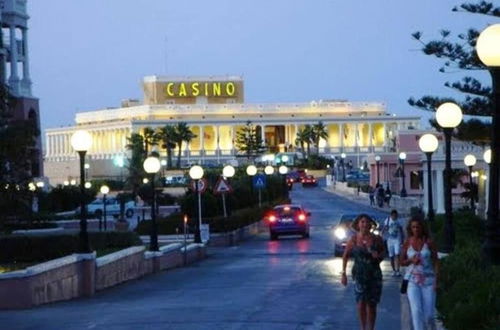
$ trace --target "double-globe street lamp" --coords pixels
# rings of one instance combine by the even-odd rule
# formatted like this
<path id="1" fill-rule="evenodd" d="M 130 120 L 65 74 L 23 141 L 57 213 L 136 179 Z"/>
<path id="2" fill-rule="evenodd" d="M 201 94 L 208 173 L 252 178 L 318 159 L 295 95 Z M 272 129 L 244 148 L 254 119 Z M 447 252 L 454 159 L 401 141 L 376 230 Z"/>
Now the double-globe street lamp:
<path id="1" fill-rule="evenodd" d="M 477 40 L 476 49 L 478 56 L 488 69 L 492 78 L 492 90 L 493 94 L 492 103 L 493 109 L 492 113 L 491 146 L 491 156 L 489 182 L 488 203 L 486 231 L 486 239 L 483 250 L 487 258 L 494 264 L 500 264 L 500 226 L 499 201 L 500 157 L 500 24 L 494 24 L 482 31 Z"/>
<path id="2" fill-rule="evenodd" d="M 434 220 L 433 195 L 432 194 L 432 169 L 431 165 L 432 155 L 438 148 L 438 141 L 436 137 L 432 134 L 425 134 L 420 137 L 419 142 L 419 147 L 421 151 L 425 153 L 427 160 L 427 174 L 428 208 L 428 221 L 431 222 Z"/>
<path id="3" fill-rule="evenodd" d="M 156 218 L 156 201 L 155 180 L 155 176 L 159 171 L 161 167 L 160 160 L 156 157 L 150 156 L 146 158 L 143 164 L 143 167 L 146 173 L 150 175 L 150 179 L 152 191 L 151 216 L 152 224 L 150 234 L 150 251 L 159 251 L 158 240 L 158 234 Z"/>
<path id="4" fill-rule="evenodd" d="M 468 171 L 469 177 L 469 182 L 470 186 L 469 190 L 470 196 L 470 207 L 472 212 L 475 212 L 475 205 L 473 189 L 473 181 L 472 177 L 473 167 L 476 163 L 476 158 L 473 154 L 469 154 L 464 157 L 464 164 L 468 167 L 469 173 Z"/>
<path id="5" fill-rule="evenodd" d="M 452 192 L 451 181 L 452 177 L 451 158 L 451 138 L 454 127 L 455 128 L 459 125 L 462 120 L 462 111 L 459 106 L 454 103 L 447 102 L 440 105 L 436 111 L 436 120 L 440 127 L 442 127 L 445 139 L 445 160 L 444 183 L 445 218 L 444 231 L 444 252 L 453 252 L 455 236 L 453 225 L 452 196 Z"/>
<path id="6" fill-rule="evenodd" d="M 80 178 L 80 222 L 79 245 L 79 252 L 84 253 L 90 253 L 90 247 L 87 229 L 87 209 L 85 203 L 85 157 L 86 153 L 92 145 L 92 137 L 87 131 L 83 130 L 77 130 L 71 137 L 71 145 L 75 151 L 79 154 Z"/>
<path id="7" fill-rule="evenodd" d="M 402 189 L 401 187 L 400 197 L 407 197 L 407 194 L 405 186 L 405 167 L 404 169 L 405 160 L 407 156 L 405 152 L 400 152 L 399 157 L 399 159 L 401 167 Z"/>
<path id="8" fill-rule="evenodd" d="M 204 174 L 204 171 L 202 167 L 198 165 L 195 165 L 190 168 L 189 173 L 190 179 L 194 180 L 195 186 L 195 193 L 197 196 L 197 206 L 198 220 L 195 233 L 194 242 L 197 243 L 202 243 L 201 236 L 201 222 L 202 217 L 201 202 L 201 193 L 199 189 L 199 183 L 202 178 Z"/>
<path id="9" fill-rule="evenodd" d="M 103 185 L 102 187 L 101 185 L 100 191 L 103 196 L 103 211 L 102 218 L 104 222 L 104 231 L 107 231 L 107 217 L 106 200 L 107 194 L 108 194 L 110 189 L 109 188 L 107 185 Z M 103 229 L 102 228 L 102 222 L 100 219 L 99 224 L 99 230 Z"/>
<path id="10" fill-rule="evenodd" d="M 381 157 L 378 155 L 376 156 L 375 157 L 377 172 L 377 184 L 376 184 L 377 186 L 380 185 L 380 163 Z"/>

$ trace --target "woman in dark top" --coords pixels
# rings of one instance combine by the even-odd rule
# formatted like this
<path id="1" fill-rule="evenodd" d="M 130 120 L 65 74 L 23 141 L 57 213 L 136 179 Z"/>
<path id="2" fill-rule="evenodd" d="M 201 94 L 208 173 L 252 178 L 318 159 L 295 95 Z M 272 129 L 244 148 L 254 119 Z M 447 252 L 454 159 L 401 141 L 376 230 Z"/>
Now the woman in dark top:
<path id="1" fill-rule="evenodd" d="M 354 264 L 352 268 L 352 275 L 355 286 L 355 296 L 362 330 L 373 330 L 376 319 L 376 307 L 380 300 L 382 289 L 382 273 L 380 267 L 380 263 L 384 257 L 384 245 L 380 236 L 375 235 L 370 231 L 378 225 L 371 217 L 365 214 L 361 214 L 353 221 L 352 225 L 353 229 L 357 232 L 349 241 L 344 252 L 342 266 L 341 283 L 345 286 L 347 283 L 346 268 L 349 256 L 353 256 Z"/>

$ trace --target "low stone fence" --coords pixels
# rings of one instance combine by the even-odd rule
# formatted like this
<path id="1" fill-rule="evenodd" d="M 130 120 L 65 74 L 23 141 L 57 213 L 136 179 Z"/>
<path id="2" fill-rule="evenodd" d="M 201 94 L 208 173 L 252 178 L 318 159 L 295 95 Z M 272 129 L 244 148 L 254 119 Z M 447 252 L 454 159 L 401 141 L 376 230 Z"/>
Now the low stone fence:
<path id="1" fill-rule="evenodd" d="M 145 251 L 145 247 L 141 246 L 131 247 L 96 259 L 95 253 L 87 254 L 77 254 L 49 261 L 23 270 L 0 274 L 0 305 L 0 309 L 13 309 L 28 308 L 42 304 L 88 296 L 92 296 L 95 292 L 156 272 L 177 267 L 200 260 L 206 257 L 206 246 L 202 244 L 191 244 L 184 248 L 180 243 L 176 243 L 161 247 L 160 251 L 154 252 Z"/>
<path id="2" fill-rule="evenodd" d="M 235 244 L 259 233 L 264 231 L 268 228 L 263 221 L 260 221 L 227 233 L 211 234 L 208 243 L 211 246 L 230 246 Z"/>

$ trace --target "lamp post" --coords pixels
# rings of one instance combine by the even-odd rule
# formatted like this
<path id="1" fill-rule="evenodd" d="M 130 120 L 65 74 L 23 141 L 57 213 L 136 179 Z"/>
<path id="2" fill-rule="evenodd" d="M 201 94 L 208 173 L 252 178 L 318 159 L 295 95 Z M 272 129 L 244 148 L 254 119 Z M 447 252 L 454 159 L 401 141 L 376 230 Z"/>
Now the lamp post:
<path id="1" fill-rule="evenodd" d="M 257 170 L 257 169 L 255 165 L 248 165 L 246 169 L 246 172 L 247 174 L 250 178 L 250 182 L 252 197 L 252 201 L 253 199 L 253 184 L 252 179 L 255 174 L 256 176 Z"/>
<path id="2" fill-rule="evenodd" d="M 104 227 L 104 231 L 107 231 L 107 226 L 106 199 L 107 195 L 109 192 L 109 188 L 107 185 L 103 185 L 102 187 L 101 185 L 100 191 L 103 196 L 103 215 Z M 101 230 L 101 222 L 100 220 L 99 226 L 99 230 Z"/>
<path id="3" fill-rule="evenodd" d="M 345 161 L 346 155 L 347 154 L 343 153 L 341 155 L 341 163 L 343 174 L 342 178 L 342 182 L 345 182 L 346 181 L 345 166 Z"/>
<path id="4" fill-rule="evenodd" d="M 400 197 L 407 197 L 407 194 L 405 186 L 405 172 L 404 165 L 406 157 L 407 156 L 405 152 L 400 152 L 399 156 L 399 160 L 401 165 L 401 168 L 402 186 L 400 194 Z"/>
<path id="5" fill-rule="evenodd" d="M 191 167 L 189 171 L 189 175 L 191 178 L 195 183 L 195 192 L 197 196 L 198 202 L 198 209 L 197 207 L 198 215 L 198 220 L 194 241 L 196 243 L 202 243 L 201 238 L 201 220 L 202 216 L 201 212 L 201 193 L 199 190 L 199 180 L 203 177 L 204 173 L 204 171 L 202 167 L 198 165 L 195 165 Z"/>
<path id="6" fill-rule="evenodd" d="M 434 221 L 433 197 L 432 192 L 432 185 L 431 164 L 432 154 L 437 150 L 438 146 L 438 141 L 436 137 L 432 134 L 425 134 L 419 138 L 419 147 L 421 151 L 425 153 L 427 160 L 427 168 L 428 204 L 428 221 L 430 222 Z"/>
<path id="7" fill-rule="evenodd" d="M 440 105 L 436 111 L 436 118 L 437 122 L 443 129 L 445 140 L 445 160 L 444 183 L 445 218 L 444 231 L 444 245 L 443 243 L 444 252 L 452 252 L 454 247 L 454 232 L 453 223 L 452 200 L 452 193 L 451 180 L 452 176 L 451 159 L 451 136 L 454 128 L 458 126 L 462 120 L 462 111 L 459 106 L 454 103 L 447 102 Z"/>
<path id="8" fill-rule="evenodd" d="M 228 179 L 234 176 L 235 172 L 234 166 L 228 165 L 224 167 L 222 173 L 223 177 L 228 178 Z M 227 218 L 227 214 L 225 196 L 225 192 L 223 192 L 222 195 L 223 206 L 224 218 Z"/>
<path id="9" fill-rule="evenodd" d="M 473 167 L 476 163 L 476 158 L 473 154 L 469 154 L 464 157 L 464 162 L 467 167 L 468 167 L 469 171 L 469 175 L 470 193 L 470 201 L 471 199 L 470 206 L 471 210 L 474 214 L 475 210 L 475 207 L 473 191 L 473 182 L 472 175 Z"/>
<path id="10" fill-rule="evenodd" d="M 288 167 L 285 165 L 281 165 L 278 170 L 279 172 L 282 176 L 283 183 L 283 187 L 285 194 L 285 196 L 288 200 L 289 196 L 288 189 L 286 182 L 286 176 L 288 172 Z"/>
<path id="11" fill-rule="evenodd" d="M 157 226 L 156 219 L 156 202 L 155 179 L 155 174 L 160 170 L 161 166 L 160 161 L 157 157 L 151 156 L 147 157 L 143 163 L 143 167 L 146 173 L 150 175 L 150 179 L 152 191 L 151 216 L 152 224 L 150 234 L 150 246 L 149 251 L 159 251 L 158 240 Z"/>
<path id="12" fill-rule="evenodd" d="M 77 152 L 79 156 L 80 174 L 80 215 L 79 252 L 84 253 L 91 253 L 90 248 L 87 229 L 87 209 L 85 203 L 85 186 L 84 188 L 85 180 L 85 157 L 87 150 L 91 147 L 92 143 L 92 137 L 87 131 L 83 130 L 77 130 L 71 137 L 71 144 L 73 149 Z"/>
<path id="13" fill-rule="evenodd" d="M 378 155 L 376 156 L 375 157 L 377 172 L 377 187 L 380 183 L 380 163 L 381 157 Z"/>
<path id="14" fill-rule="evenodd" d="M 500 264 L 500 235 L 499 200 L 500 159 L 500 24 L 494 24 L 482 31 L 477 40 L 476 47 L 477 53 L 481 61 L 487 66 L 492 78 L 492 90 L 493 94 L 492 105 L 493 105 L 491 138 L 491 156 L 490 167 L 488 201 L 486 232 L 486 240 L 483 247 L 483 250 L 489 260 L 495 264 Z"/>

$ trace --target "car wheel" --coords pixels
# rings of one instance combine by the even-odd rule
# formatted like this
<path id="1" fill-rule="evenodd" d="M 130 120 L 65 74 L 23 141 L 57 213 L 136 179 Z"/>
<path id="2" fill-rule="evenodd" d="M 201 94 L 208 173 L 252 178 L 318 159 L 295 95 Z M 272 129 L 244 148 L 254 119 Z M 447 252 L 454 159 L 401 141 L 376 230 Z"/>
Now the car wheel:
<path id="1" fill-rule="evenodd" d="M 273 240 L 277 240 L 278 239 L 278 235 L 275 233 L 270 233 L 270 239 Z"/>
<path id="2" fill-rule="evenodd" d="M 125 213 L 125 216 L 129 218 L 133 216 L 134 212 L 132 209 L 127 209 Z"/>
<path id="3" fill-rule="evenodd" d="M 103 211 L 99 209 L 95 211 L 94 214 L 97 218 L 101 218 L 103 214 Z"/>

